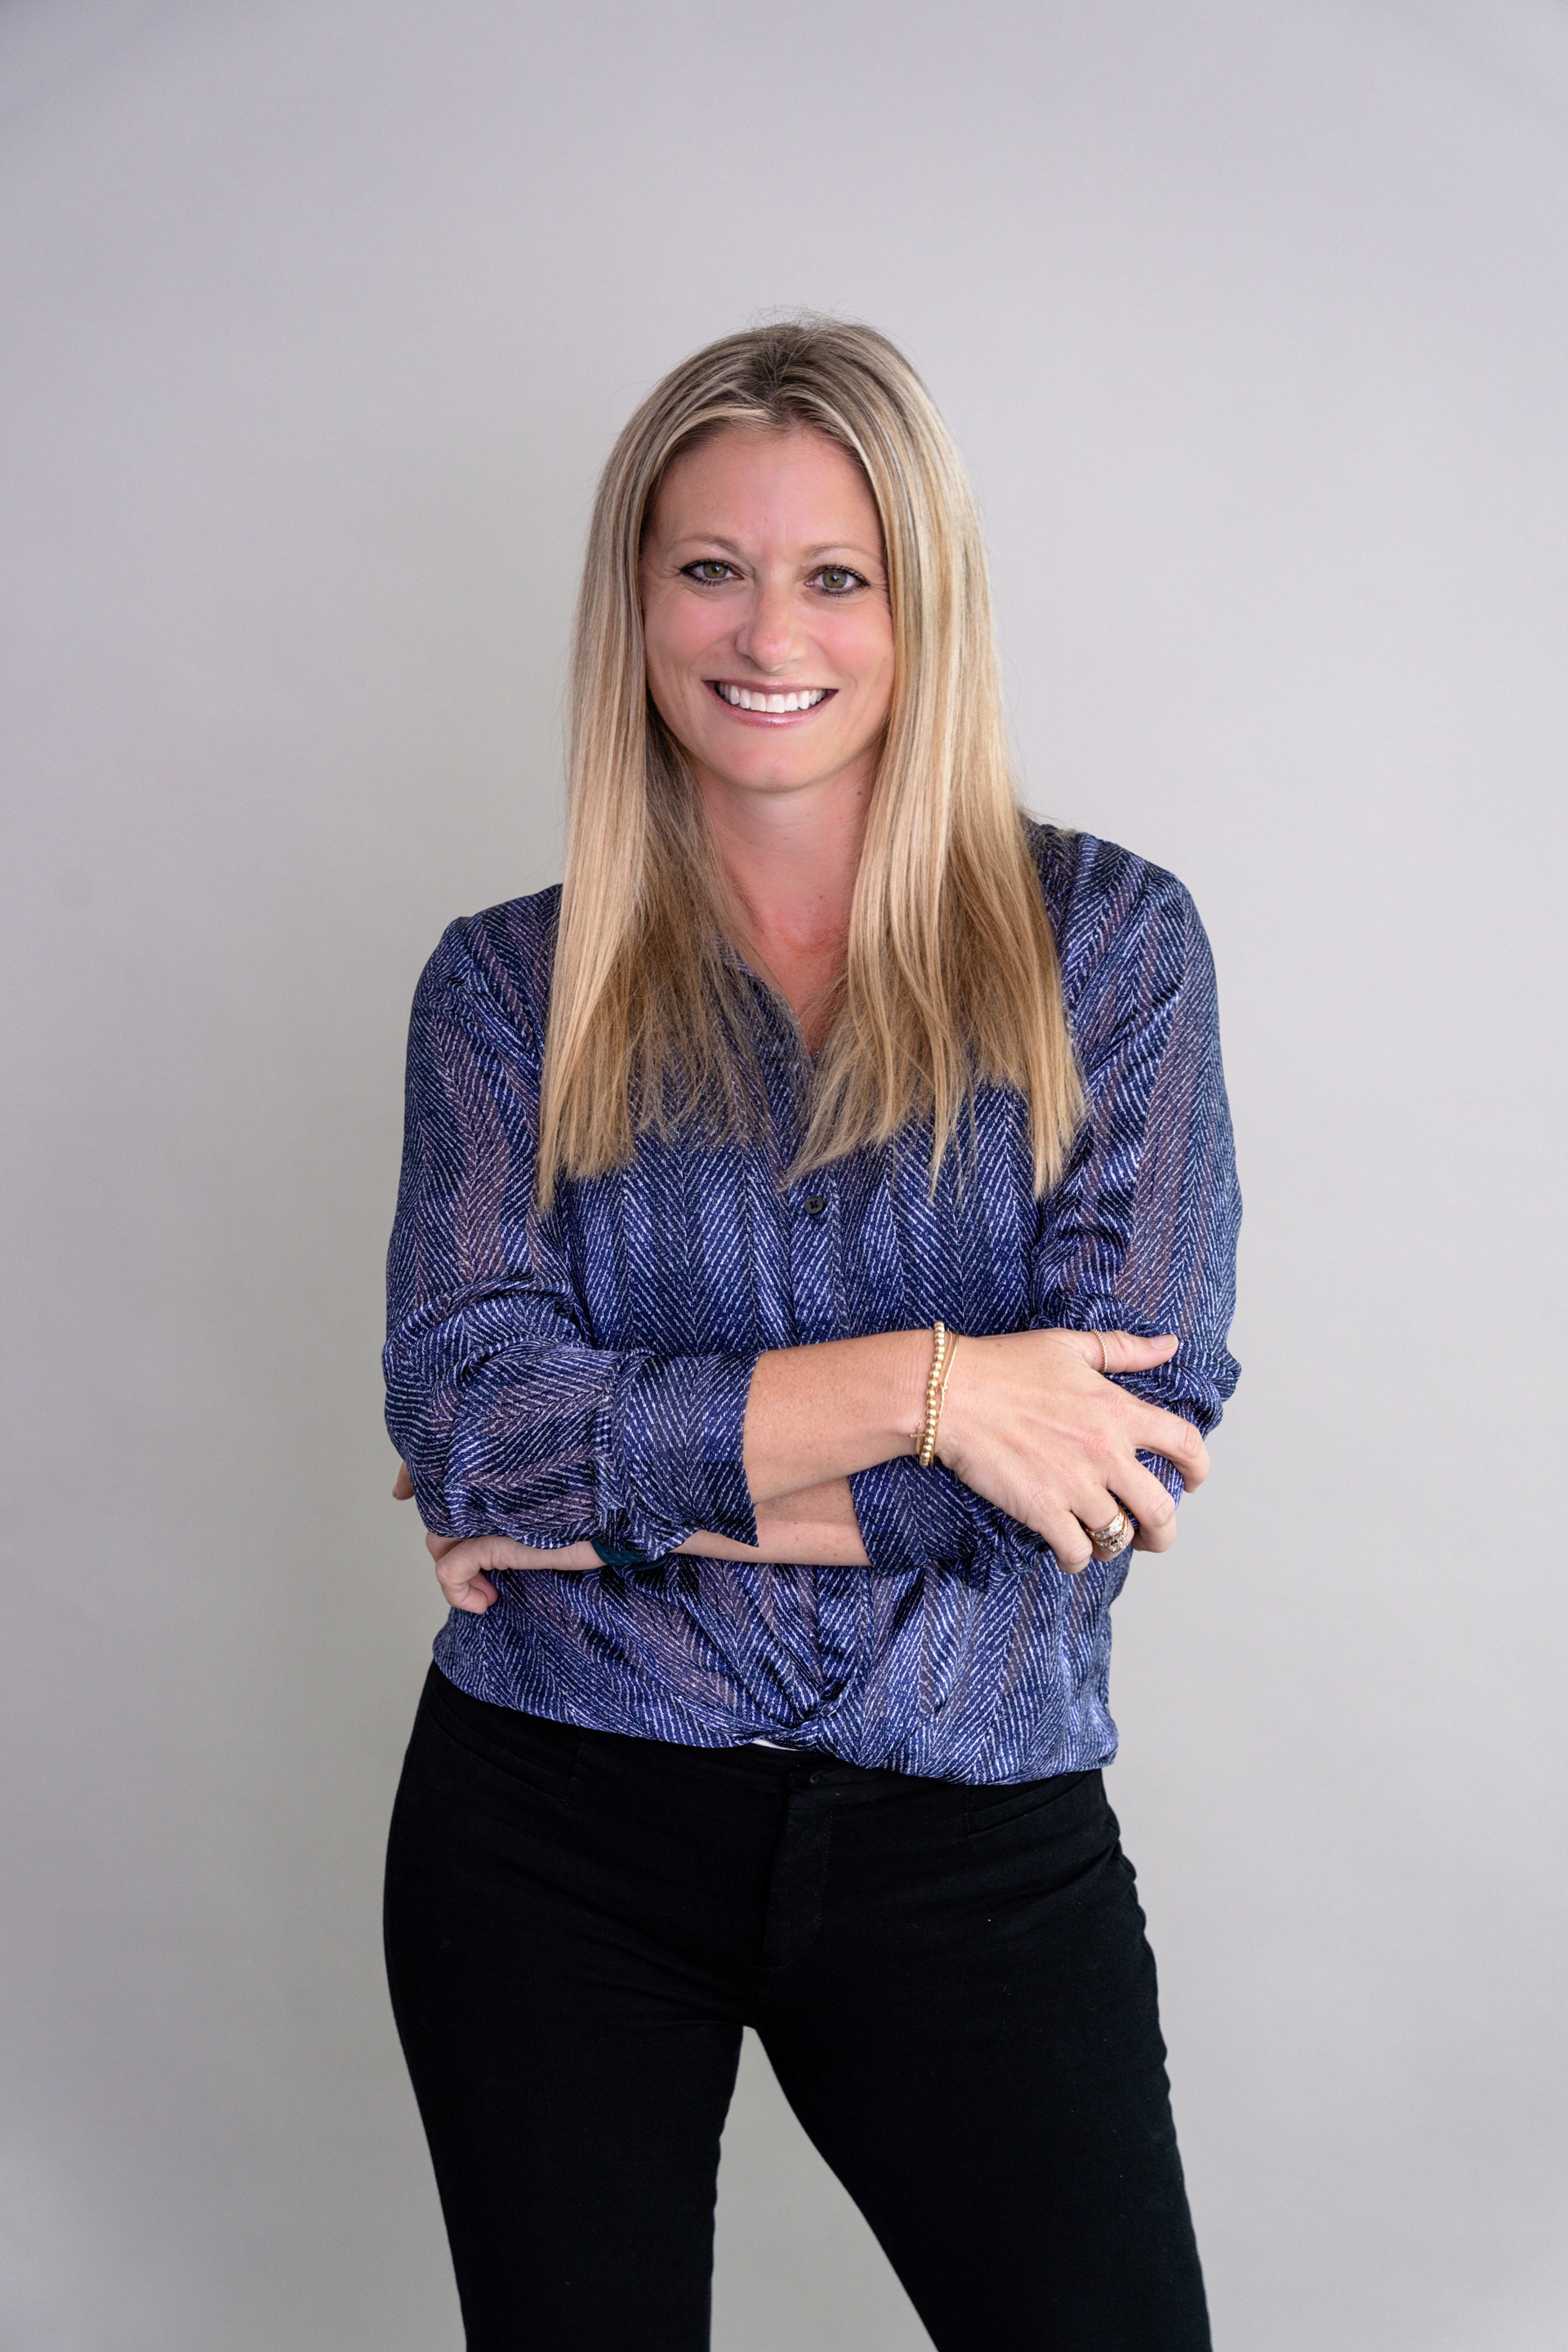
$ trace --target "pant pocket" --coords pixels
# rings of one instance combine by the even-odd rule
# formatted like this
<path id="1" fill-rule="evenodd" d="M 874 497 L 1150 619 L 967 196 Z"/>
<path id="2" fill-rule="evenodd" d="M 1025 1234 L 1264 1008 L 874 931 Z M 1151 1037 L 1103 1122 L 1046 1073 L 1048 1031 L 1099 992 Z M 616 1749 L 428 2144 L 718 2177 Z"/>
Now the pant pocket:
<path id="1" fill-rule="evenodd" d="M 574 1792 L 584 1736 L 582 1728 L 479 1700 L 458 1690 L 433 1666 L 418 1710 L 416 1735 L 427 1734 L 438 1743 L 459 1748 L 469 1758 L 534 1795 L 556 1801 L 567 1801 Z"/>
<path id="2" fill-rule="evenodd" d="M 1091 1806 L 1097 1794 L 1103 1804 L 1098 1770 L 1048 1776 L 1026 1782 L 1003 1785 L 971 1785 L 966 1793 L 965 1820 L 969 1835 L 984 1835 L 1046 1813 L 1053 1807 L 1077 1796 L 1079 1801 L 1067 1809 L 1075 1817 L 1084 1812 L 1086 1798 Z"/>

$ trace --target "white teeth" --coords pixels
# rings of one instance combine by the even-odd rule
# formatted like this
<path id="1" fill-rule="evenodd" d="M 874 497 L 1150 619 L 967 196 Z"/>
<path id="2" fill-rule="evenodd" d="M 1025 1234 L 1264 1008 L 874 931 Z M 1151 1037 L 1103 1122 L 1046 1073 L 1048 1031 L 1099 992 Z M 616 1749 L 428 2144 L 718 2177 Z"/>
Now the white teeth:
<path id="1" fill-rule="evenodd" d="M 731 706 L 743 709 L 779 715 L 813 709 L 826 698 L 828 689 L 821 688 L 769 694 L 716 681 L 717 691 Z"/>

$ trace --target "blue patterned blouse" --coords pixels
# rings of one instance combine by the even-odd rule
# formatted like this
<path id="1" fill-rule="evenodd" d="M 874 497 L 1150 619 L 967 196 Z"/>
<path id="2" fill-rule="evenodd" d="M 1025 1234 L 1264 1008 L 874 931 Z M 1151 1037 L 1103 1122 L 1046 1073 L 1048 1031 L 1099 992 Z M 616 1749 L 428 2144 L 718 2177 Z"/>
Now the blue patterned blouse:
<path id="1" fill-rule="evenodd" d="M 1122 1384 L 1210 1429 L 1237 1379 L 1226 1345 L 1239 1210 L 1208 945 L 1188 893 L 1172 876 L 1111 844 L 1041 826 L 1033 833 L 1091 1112 L 1062 1183 L 1043 1203 L 1034 1196 L 1023 1105 L 1005 1089 L 982 1095 L 969 1170 L 950 1151 L 931 1197 L 928 1130 L 781 1184 L 796 1137 L 804 1062 L 792 1018 L 760 982 L 751 982 L 766 1123 L 752 1144 L 642 1143 L 626 1170 L 567 1186 L 546 1222 L 533 1209 L 539 1074 L 560 892 L 552 888 L 451 925 L 422 975 L 412 1014 L 403 1174 L 389 1258 L 388 1423 L 428 1528 L 446 1533 L 500 1532 L 537 1547 L 592 1539 L 607 1550 L 658 1559 L 696 1528 L 758 1540 L 741 1450 L 748 1384 L 759 1351 L 945 1321 L 974 1335 L 1058 1325 L 1180 1334 L 1173 1360 Z M 1131 1558 L 1063 1574 L 1045 1542 L 953 1478 L 904 1456 L 850 1480 L 869 1568 L 812 1569 L 670 1557 L 647 1567 L 505 1573 L 487 1613 L 453 1612 L 435 1643 L 437 1664 L 471 1696 L 585 1727 L 709 1748 L 769 1738 L 871 1766 L 973 1782 L 1005 1782 L 1107 1762 L 1117 1740 L 1107 1701 L 1110 1608 Z"/>

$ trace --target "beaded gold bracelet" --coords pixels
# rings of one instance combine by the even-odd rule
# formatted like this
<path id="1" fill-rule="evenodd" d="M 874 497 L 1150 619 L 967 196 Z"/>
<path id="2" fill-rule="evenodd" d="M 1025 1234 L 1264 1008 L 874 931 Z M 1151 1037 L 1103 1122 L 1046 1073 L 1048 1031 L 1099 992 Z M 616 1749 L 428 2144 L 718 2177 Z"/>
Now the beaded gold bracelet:
<path id="1" fill-rule="evenodd" d="M 930 1469 L 934 1462 L 939 1423 L 953 1358 L 961 1335 L 950 1332 L 944 1323 L 938 1319 L 932 1326 L 933 1355 L 926 1390 L 925 1408 L 917 1454 L 920 1467 Z"/>

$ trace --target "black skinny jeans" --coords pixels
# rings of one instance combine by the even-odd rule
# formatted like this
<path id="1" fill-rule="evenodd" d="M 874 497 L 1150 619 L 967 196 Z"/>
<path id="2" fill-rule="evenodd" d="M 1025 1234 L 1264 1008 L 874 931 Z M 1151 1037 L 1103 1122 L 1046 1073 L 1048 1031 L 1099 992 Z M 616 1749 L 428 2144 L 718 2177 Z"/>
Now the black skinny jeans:
<path id="1" fill-rule="evenodd" d="M 754 2025 L 793 2109 L 876 2232 L 940 2352 L 1201 2352 L 1209 2344 L 1203 2290 L 1170 2112 L 1152 1954 L 1100 1773 L 1068 1774 L 1016 1787 L 971 1788 L 752 1747 L 714 1751 L 578 1730 L 469 1698 L 430 1670 L 392 1822 L 385 1904 L 393 2005 L 436 2165 L 471 2352 L 700 2352 L 708 2345 L 716 2166 L 744 2023 Z"/>

